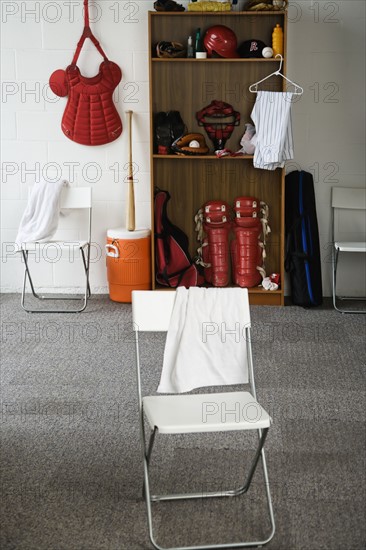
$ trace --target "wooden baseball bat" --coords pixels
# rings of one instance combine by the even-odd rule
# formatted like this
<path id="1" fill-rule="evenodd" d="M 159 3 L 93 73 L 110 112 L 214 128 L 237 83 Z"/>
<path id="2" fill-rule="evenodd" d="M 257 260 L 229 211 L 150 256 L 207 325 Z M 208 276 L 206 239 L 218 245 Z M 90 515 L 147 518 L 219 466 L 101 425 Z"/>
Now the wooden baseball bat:
<path id="1" fill-rule="evenodd" d="M 128 119 L 128 132 L 129 148 L 128 171 L 128 175 L 127 179 L 128 183 L 128 189 L 126 219 L 126 226 L 129 231 L 135 231 L 135 207 L 134 186 L 133 173 L 132 150 L 132 119 L 133 111 L 129 110 L 131 111 L 127 111 Z"/>

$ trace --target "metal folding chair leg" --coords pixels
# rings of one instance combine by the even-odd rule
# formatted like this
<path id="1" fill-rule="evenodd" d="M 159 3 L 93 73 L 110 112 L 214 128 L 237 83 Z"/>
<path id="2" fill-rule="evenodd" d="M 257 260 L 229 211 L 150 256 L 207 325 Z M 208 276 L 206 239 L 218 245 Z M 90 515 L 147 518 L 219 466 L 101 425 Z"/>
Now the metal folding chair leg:
<path id="1" fill-rule="evenodd" d="M 90 258 L 90 246 L 88 243 L 87 248 L 87 257 L 85 257 L 85 253 L 83 248 L 80 249 L 85 273 L 85 291 L 83 296 L 75 296 L 66 298 L 63 296 L 48 296 L 40 295 L 35 292 L 34 286 L 31 275 L 28 262 L 28 251 L 22 249 L 22 254 L 25 266 L 22 292 L 21 299 L 21 307 L 28 313 L 79 313 L 85 310 L 88 300 L 91 295 L 89 280 Z M 26 283 L 27 279 L 28 278 L 32 293 L 35 298 L 42 301 L 55 301 L 59 300 L 64 301 L 78 301 L 83 300 L 82 304 L 79 308 L 70 310 L 64 309 L 31 309 L 25 306 Z"/>
<path id="2" fill-rule="evenodd" d="M 87 281 L 88 299 L 91 295 L 90 285 L 89 280 L 89 268 L 90 262 L 86 260 L 84 250 L 84 248 L 81 248 L 82 259 L 86 276 L 87 276 Z M 89 261 L 90 253 L 90 247 L 88 244 L 88 259 Z"/>
<path id="3" fill-rule="evenodd" d="M 349 313 L 354 314 L 365 314 L 366 310 L 362 310 L 342 309 L 337 305 L 337 300 L 350 300 L 365 301 L 366 298 L 341 297 L 336 294 L 337 269 L 339 253 L 339 250 L 334 247 L 333 251 L 332 260 L 332 289 L 333 305 L 336 310 L 341 313 L 345 314 Z"/>
<path id="4" fill-rule="evenodd" d="M 149 464 L 157 430 L 155 428 L 150 437 L 148 448 L 146 451 L 145 431 L 143 426 L 141 426 L 143 437 L 143 453 L 144 475 L 143 491 L 147 509 L 148 524 L 150 540 L 153 546 L 157 550 L 204 550 L 238 548 L 242 548 L 252 546 L 261 546 L 269 542 L 273 537 L 275 533 L 275 523 L 266 462 L 263 446 L 268 432 L 268 428 L 262 431 L 258 429 L 259 443 L 256 452 L 249 470 L 245 484 L 238 489 L 218 492 L 196 493 L 190 493 L 159 495 L 151 495 L 149 479 Z M 210 545 L 175 547 L 166 548 L 159 545 L 155 540 L 153 532 L 152 509 L 151 503 L 154 502 L 212 498 L 229 497 L 237 497 L 242 495 L 247 492 L 249 488 L 260 458 L 262 459 L 262 464 L 265 486 L 269 516 L 271 525 L 271 531 L 268 537 L 263 540 L 234 543 L 226 543 Z"/>

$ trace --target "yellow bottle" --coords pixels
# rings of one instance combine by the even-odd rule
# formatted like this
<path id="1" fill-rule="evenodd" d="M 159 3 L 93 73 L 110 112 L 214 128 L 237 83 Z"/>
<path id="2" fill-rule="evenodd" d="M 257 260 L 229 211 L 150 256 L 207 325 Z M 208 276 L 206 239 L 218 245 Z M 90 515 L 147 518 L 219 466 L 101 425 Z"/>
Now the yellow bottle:
<path id="1" fill-rule="evenodd" d="M 272 38 L 272 42 L 273 56 L 274 58 L 277 54 L 281 54 L 283 57 L 283 31 L 280 25 L 278 23 L 275 28 L 273 29 Z"/>

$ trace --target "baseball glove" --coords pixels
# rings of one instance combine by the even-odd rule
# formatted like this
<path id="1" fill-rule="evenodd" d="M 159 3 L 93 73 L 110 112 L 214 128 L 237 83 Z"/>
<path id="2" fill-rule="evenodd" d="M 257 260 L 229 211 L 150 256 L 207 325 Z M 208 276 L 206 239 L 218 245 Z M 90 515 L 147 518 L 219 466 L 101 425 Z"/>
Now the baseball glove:
<path id="1" fill-rule="evenodd" d="M 171 147 L 176 154 L 183 155 L 204 155 L 208 153 L 209 149 L 206 144 L 205 139 L 203 135 L 199 133 L 191 133 L 182 136 L 174 141 Z"/>
<path id="2" fill-rule="evenodd" d="M 178 42 L 159 41 L 156 46 L 156 50 L 158 58 L 169 58 L 186 57 L 186 50 L 182 44 Z"/>

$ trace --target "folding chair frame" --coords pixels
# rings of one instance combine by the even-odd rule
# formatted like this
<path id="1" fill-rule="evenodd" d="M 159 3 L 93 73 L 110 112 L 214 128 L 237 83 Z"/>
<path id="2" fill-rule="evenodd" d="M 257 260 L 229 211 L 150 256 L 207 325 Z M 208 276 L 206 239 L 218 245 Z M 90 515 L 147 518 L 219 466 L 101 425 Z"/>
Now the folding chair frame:
<path id="1" fill-rule="evenodd" d="M 366 298 L 361 297 L 357 297 L 337 296 L 336 290 L 337 276 L 337 269 L 340 249 L 335 245 L 335 221 L 334 210 L 338 207 L 332 205 L 331 217 L 332 243 L 332 293 L 333 305 L 336 310 L 337 311 L 344 314 L 348 313 L 353 314 L 365 314 L 366 310 L 343 309 L 339 307 L 337 301 L 347 300 L 354 301 L 365 301 Z"/>
<path id="2" fill-rule="evenodd" d="M 82 296 L 64 297 L 63 295 L 55 296 L 39 295 L 35 290 L 29 267 L 28 257 L 29 251 L 24 248 L 21 249 L 21 251 L 25 267 L 22 292 L 21 297 L 21 307 L 28 313 L 79 313 L 85 310 L 89 299 L 91 295 L 91 291 L 89 281 L 90 259 L 92 212 L 91 205 L 88 209 L 88 233 L 87 242 L 78 249 L 80 250 L 85 274 L 85 291 Z M 25 305 L 26 287 L 27 279 L 28 279 L 33 296 L 41 301 L 82 301 L 81 305 L 76 309 L 31 309 Z"/>
<path id="3" fill-rule="evenodd" d="M 139 417 L 144 478 L 143 490 L 147 511 L 148 525 L 150 541 L 156 550 L 197 550 L 230 549 L 264 545 L 272 539 L 275 533 L 275 523 L 264 448 L 264 444 L 269 428 L 257 430 L 259 442 L 244 484 L 235 489 L 221 492 L 192 493 L 156 495 L 151 494 L 149 476 L 149 465 L 157 431 L 157 427 L 152 430 L 148 443 L 146 441 L 142 393 L 138 330 L 135 333 L 136 355 L 137 385 L 138 389 Z M 189 546 L 183 546 L 166 548 L 159 545 L 154 538 L 153 525 L 152 502 L 184 500 L 185 499 L 229 498 L 241 496 L 248 491 L 258 463 L 261 458 L 271 530 L 267 538 L 253 541 Z M 250 327 L 246 327 L 245 331 L 247 346 L 247 355 L 249 371 L 249 381 L 252 396 L 256 399 L 253 362 L 251 346 Z"/>

